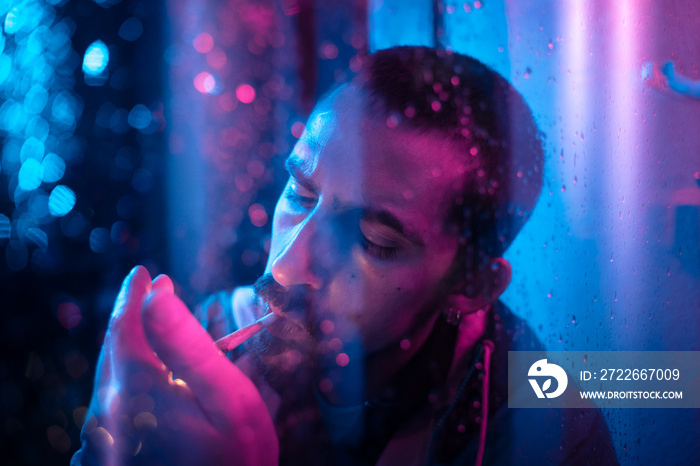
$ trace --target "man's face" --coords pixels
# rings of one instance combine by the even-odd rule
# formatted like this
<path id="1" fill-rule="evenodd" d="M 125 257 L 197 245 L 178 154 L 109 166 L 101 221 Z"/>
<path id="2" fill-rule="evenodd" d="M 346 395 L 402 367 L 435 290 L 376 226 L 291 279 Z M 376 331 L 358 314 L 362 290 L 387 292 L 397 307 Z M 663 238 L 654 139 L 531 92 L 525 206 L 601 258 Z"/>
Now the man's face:
<path id="1" fill-rule="evenodd" d="M 304 309 L 273 309 L 307 330 L 315 341 L 337 334 L 338 327 L 351 328 L 362 344 L 365 355 L 394 346 L 406 347 L 421 341 L 427 336 L 440 312 L 439 303 L 445 296 L 444 284 L 458 247 L 458 236 L 447 227 L 446 219 L 454 196 L 461 187 L 466 167 L 452 144 L 434 133 L 420 133 L 397 124 L 395 118 L 368 114 L 360 92 L 346 86 L 318 106 L 287 162 L 290 178 L 275 209 L 270 255 L 266 270 L 278 284 L 304 297 Z M 271 329 L 271 333 L 283 339 L 299 330 L 287 321 L 283 331 Z"/>

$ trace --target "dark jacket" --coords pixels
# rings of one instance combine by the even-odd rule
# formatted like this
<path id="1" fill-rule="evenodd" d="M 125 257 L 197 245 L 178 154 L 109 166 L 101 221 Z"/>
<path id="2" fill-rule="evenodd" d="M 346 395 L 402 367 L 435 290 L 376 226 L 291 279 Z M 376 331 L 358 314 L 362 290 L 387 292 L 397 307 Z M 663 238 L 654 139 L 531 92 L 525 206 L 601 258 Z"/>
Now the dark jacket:
<path id="1" fill-rule="evenodd" d="M 507 376 L 508 351 L 537 351 L 545 349 L 527 324 L 500 303 L 487 313 L 486 328 L 476 344 L 463 344 L 468 332 L 465 325 L 453 326 L 440 320 L 424 348 L 396 378 L 390 399 L 368 400 L 352 417 L 354 426 L 348 426 L 348 434 L 342 437 L 320 434 L 309 441 L 315 453 L 314 464 L 441 465 L 473 465 L 483 443 L 483 465 L 614 465 L 618 464 L 607 426 L 600 411 L 592 406 L 588 409 L 514 409 L 507 406 L 508 384 Z M 243 288 L 234 293 L 220 293 L 198 310 L 198 318 L 216 338 L 255 319 L 255 311 L 249 309 L 250 290 Z M 296 453 L 281 457 L 280 464 L 301 464 L 299 455 L 308 448 L 300 445 Z M 481 435 L 483 401 L 488 405 L 486 436 Z M 484 378 L 488 381 L 488 396 L 483 397 Z M 320 408 L 322 420 L 331 407 Z M 490 365 L 485 363 L 489 352 Z"/>

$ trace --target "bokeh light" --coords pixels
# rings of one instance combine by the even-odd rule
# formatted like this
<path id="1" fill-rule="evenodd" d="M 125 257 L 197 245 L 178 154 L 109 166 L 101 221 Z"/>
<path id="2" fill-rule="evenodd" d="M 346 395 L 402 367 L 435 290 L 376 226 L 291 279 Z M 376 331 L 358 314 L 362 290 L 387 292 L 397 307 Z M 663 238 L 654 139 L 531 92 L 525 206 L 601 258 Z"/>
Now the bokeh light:
<path id="1" fill-rule="evenodd" d="M 199 92 L 204 93 L 215 93 L 217 85 L 215 77 L 211 74 L 207 72 L 200 72 L 194 79 L 194 86 Z"/>
<path id="2" fill-rule="evenodd" d="M 48 183 L 53 183 L 59 181 L 63 177 L 65 170 L 65 161 L 55 153 L 50 153 L 46 155 L 41 163 L 43 170 L 43 180 Z"/>
<path id="3" fill-rule="evenodd" d="M 151 124 L 152 120 L 151 112 L 144 104 L 138 104 L 133 107 L 128 116 L 128 121 L 129 125 L 136 129 L 142 130 L 146 128 Z"/>
<path id="4" fill-rule="evenodd" d="M 53 186 L 66 175 L 70 161 L 80 157 L 80 145 L 73 134 L 83 114 L 83 102 L 75 92 L 75 72 L 81 61 L 73 47 L 71 39 L 76 26 L 72 20 L 62 16 L 57 10 L 66 0 L 27 0 L 1 2 L 0 9 L 4 14 L 4 32 L 0 37 L 0 128 L 4 136 L 0 169 L 0 180 L 7 185 L 6 193 L 10 208 L 5 210 L 0 225 L 0 235 L 10 240 L 5 246 L 5 261 L 12 270 L 18 270 L 27 266 L 36 251 L 45 251 L 51 243 L 51 236 L 62 233 L 52 226 L 53 222 L 71 212 L 76 202 L 76 193 L 66 186 Z M 83 69 L 90 73 L 100 73 L 107 65 L 109 52 L 104 42 L 95 41 L 87 48 L 83 61 Z M 39 254 L 31 262 L 43 267 L 53 263 Z M 0 205 L 9 205 L 0 199 Z"/>
<path id="5" fill-rule="evenodd" d="M 136 17 L 131 17 L 122 23 L 119 29 L 118 33 L 121 38 L 128 41 L 135 41 L 142 35 L 143 31 L 143 25 L 140 20 Z"/>
<path id="6" fill-rule="evenodd" d="M 91 250 L 96 253 L 103 253 L 107 251 L 109 247 L 110 235 L 108 231 L 104 228 L 99 227 L 92 230 L 89 237 L 89 242 Z"/>
<path id="7" fill-rule="evenodd" d="M 204 32 L 197 35 L 194 40 L 193 43 L 194 48 L 199 52 L 205 54 L 212 50 L 214 43 L 212 36 L 208 33 Z"/>
<path id="8" fill-rule="evenodd" d="M 51 214 L 56 217 L 62 217 L 69 213 L 74 207 L 76 200 L 75 193 L 69 188 L 63 185 L 59 185 L 54 188 L 49 197 L 48 206 Z"/>
<path id="9" fill-rule="evenodd" d="M 27 191 L 36 189 L 40 186 L 43 179 L 43 168 L 40 162 L 33 158 L 30 158 L 23 163 L 19 173 L 19 187 L 22 189 Z"/>
<path id="10" fill-rule="evenodd" d="M 251 85 L 247 84 L 240 84 L 236 89 L 236 96 L 239 101 L 243 103 L 248 104 L 252 103 L 255 99 L 256 95 L 255 89 Z"/>
<path id="11" fill-rule="evenodd" d="M 9 218 L 5 214 L 0 214 L 0 239 L 7 239 L 11 237 L 11 223 Z"/>
<path id="12" fill-rule="evenodd" d="M 261 227 L 265 226 L 268 220 L 268 216 L 264 207 L 260 204 L 256 203 L 256 204 L 251 205 L 248 211 L 251 221 L 251 223 L 257 227 Z"/>
<path id="13" fill-rule="evenodd" d="M 83 59 L 83 71 L 88 75 L 96 76 L 103 72 L 106 69 L 109 62 L 109 49 L 103 41 L 97 40 L 88 46 Z"/>

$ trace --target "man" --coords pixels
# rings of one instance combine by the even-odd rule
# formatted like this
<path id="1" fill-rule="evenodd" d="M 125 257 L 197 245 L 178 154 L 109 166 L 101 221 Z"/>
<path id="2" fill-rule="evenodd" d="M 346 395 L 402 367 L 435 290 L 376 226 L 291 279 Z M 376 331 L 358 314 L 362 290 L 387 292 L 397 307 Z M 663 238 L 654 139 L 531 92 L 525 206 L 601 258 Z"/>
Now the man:
<path id="1" fill-rule="evenodd" d="M 501 77 L 477 61 L 461 55 L 419 47 L 399 47 L 368 56 L 356 80 L 333 91 L 317 105 L 286 164 L 290 177 L 275 210 L 270 256 L 264 276 L 252 287 L 217 295 L 198 311 L 199 320 L 215 339 L 272 311 L 279 318 L 231 356 L 235 366 L 213 347 L 212 339 L 173 293 L 171 281 L 163 275 L 152 282 L 144 268 L 136 268 L 127 279 L 116 304 L 99 365 L 90 413 L 83 429 L 83 448 L 74 458 L 75 462 L 166 464 L 472 464 L 616 464 L 606 425 L 597 410 L 508 410 L 506 378 L 507 350 L 542 348 L 530 330 L 497 301 L 511 279 L 510 264 L 501 257 L 534 208 L 542 183 L 543 152 L 530 111 L 518 93 Z"/>

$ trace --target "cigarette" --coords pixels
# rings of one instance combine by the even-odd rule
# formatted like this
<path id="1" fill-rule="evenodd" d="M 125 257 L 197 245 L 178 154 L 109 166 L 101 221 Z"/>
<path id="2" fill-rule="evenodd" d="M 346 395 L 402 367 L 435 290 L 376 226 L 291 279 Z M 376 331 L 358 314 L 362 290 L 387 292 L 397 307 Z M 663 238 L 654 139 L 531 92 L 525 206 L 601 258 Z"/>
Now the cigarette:
<path id="1" fill-rule="evenodd" d="M 255 322 L 237 330 L 219 339 L 215 343 L 216 347 L 225 354 L 236 348 L 251 338 L 260 331 L 274 322 L 279 317 L 275 314 L 270 312 Z"/>

